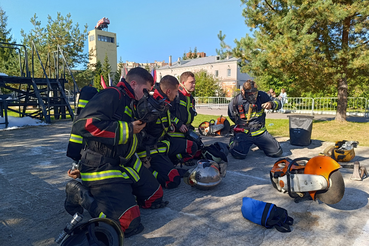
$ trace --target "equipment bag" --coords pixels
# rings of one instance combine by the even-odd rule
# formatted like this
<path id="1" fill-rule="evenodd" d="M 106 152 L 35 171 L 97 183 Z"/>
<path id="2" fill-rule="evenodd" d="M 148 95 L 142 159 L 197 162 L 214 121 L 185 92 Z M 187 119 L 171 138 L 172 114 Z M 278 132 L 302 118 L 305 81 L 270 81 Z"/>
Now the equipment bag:
<path id="1" fill-rule="evenodd" d="M 293 225 L 293 218 L 288 216 L 287 210 L 279 207 L 271 203 L 267 203 L 253 199 L 248 197 L 244 197 L 242 206 L 241 210 L 243 217 L 255 223 L 263 226 L 269 229 L 275 227 L 278 231 L 283 232 L 291 232 L 290 225 Z"/>

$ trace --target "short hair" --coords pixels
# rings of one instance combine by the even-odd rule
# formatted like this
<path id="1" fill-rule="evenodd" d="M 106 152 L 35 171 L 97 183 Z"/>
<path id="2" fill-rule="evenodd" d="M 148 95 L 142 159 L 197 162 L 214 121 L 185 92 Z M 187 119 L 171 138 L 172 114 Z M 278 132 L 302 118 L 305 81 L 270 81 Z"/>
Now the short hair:
<path id="1" fill-rule="evenodd" d="M 187 72 L 183 72 L 180 77 L 180 81 L 181 83 L 185 82 L 188 78 L 189 77 L 193 77 L 193 78 L 195 77 L 194 73 L 193 73 L 189 71 L 185 71 Z"/>
<path id="2" fill-rule="evenodd" d="M 248 91 L 253 89 L 257 87 L 254 81 L 252 80 L 246 80 L 248 81 L 244 82 L 243 87 L 242 87 L 244 91 Z"/>
<path id="3" fill-rule="evenodd" d="M 154 80 L 152 76 L 146 69 L 140 67 L 136 67 L 129 70 L 126 76 L 126 81 L 129 83 L 134 80 L 139 84 L 145 84 L 150 81 L 150 85 L 153 86 L 154 82 Z"/>
<path id="4" fill-rule="evenodd" d="M 162 90 L 171 89 L 175 89 L 179 84 L 178 79 L 173 76 L 169 75 L 165 75 L 160 81 L 160 87 Z"/>

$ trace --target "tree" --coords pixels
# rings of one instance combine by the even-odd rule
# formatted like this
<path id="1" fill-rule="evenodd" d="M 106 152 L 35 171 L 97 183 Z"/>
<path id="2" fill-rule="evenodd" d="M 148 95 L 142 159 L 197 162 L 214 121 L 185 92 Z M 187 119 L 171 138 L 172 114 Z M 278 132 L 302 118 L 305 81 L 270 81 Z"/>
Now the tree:
<path id="1" fill-rule="evenodd" d="M 192 54 L 192 59 L 198 58 L 197 57 L 197 46 L 196 48 L 195 46 L 194 51 Z"/>
<path id="2" fill-rule="evenodd" d="M 220 57 L 220 59 L 224 59 L 232 53 L 231 48 L 230 46 L 226 44 L 224 40 L 225 40 L 226 35 L 224 34 L 223 36 L 222 32 L 221 30 L 217 36 L 220 41 L 220 46 L 222 47 L 218 50 L 217 48 L 216 51 L 217 55 L 221 56 Z"/>
<path id="3" fill-rule="evenodd" d="M 188 60 L 187 55 L 185 51 L 182 58 L 182 60 L 187 60 L 187 58 Z"/>
<path id="4" fill-rule="evenodd" d="M 14 50 L 16 49 L 8 48 L 5 47 L 15 47 L 8 45 L 4 44 L 0 44 L 0 71 L 6 74 L 15 76 L 19 76 L 20 72 L 19 64 L 17 64 L 17 59 L 16 59 L 19 51 Z M 7 22 L 8 16 L 7 18 L 6 13 L 0 6 L 0 42 L 9 43 L 15 44 L 14 43 L 11 33 L 11 29 L 7 29 Z"/>
<path id="5" fill-rule="evenodd" d="M 208 74 L 206 70 L 201 70 L 194 73 L 196 82 L 196 86 L 195 95 L 197 97 L 204 97 L 219 96 L 223 96 L 224 94 L 219 83 L 219 80 L 214 77 L 213 75 L 209 74 Z"/>
<path id="6" fill-rule="evenodd" d="M 258 0 L 251 1 L 241 0 L 246 6 L 242 13 L 246 20 L 246 24 L 254 30 L 254 38 L 247 36 L 235 41 L 236 47 L 233 51 L 234 55 L 242 59 L 243 72 L 250 72 L 254 76 L 263 76 L 267 74 L 277 78 L 294 78 L 292 85 L 304 92 L 322 92 L 336 88 L 338 99 L 336 121 L 346 121 L 347 98 L 349 90 L 349 85 L 357 89 L 362 83 L 358 78 L 369 75 L 369 37 L 367 33 L 369 26 L 369 14 L 366 1 L 351 1 L 346 0 L 334 1 L 315 0 L 311 1 L 292 1 L 276 0 L 271 2 Z"/>
<path id="7" fill-rule="evenodd" d="M 94 72 L 93 87 L 97 88 L 98 90 L 102 90 L 103 88 L 101 84 L 101 75 L 103 75 L 103 71 L 101 62 L 98 60 L 94 67 Z"/>
<path id="8" fill-rule="evenodd" d="M 55 21 L 49 14 L 46 27 L 43 27 L 36 14 L 31 18 L 31 22 L 34 27 L 29 33 L 25 33 L 23 29 L 20 31 L 23 38 L 22 42 L 28 49 L 29 54 L 31 54 L 32 45 L 32 41 L 34 42 L 44 66 L 46 62 L 48 53 L 52 56 L 53 52 L 57 50 L 58 44 L 64 52 L 69 66 L 70 68 L 74 68 L 78 66 L 85 66 L 88 62 L 88 54 L 84 52 L 84 44 L 87 39 L 87 23 L 84 27 L 84 29 L 81 33 L 78 22 L 74 26 L 70 14 L 68 14 L 64 17 L 58 12 Z M 43 77 L 43 72 L 35 56 L 35 76 L 39 77 Z M 29 55 L 29 59 L 31 59 L 31 55 Z"/>
<path id="9" fill-rule="evenodd" d="M 122 70 L 124 71 L 124 64 L 122 59 L 121 56 L 119 61 L 117 70 L 113 80 L 113 84 L 115 85 L 118 84 L 119 80 L 120 81 Z"/>
<path id="10" fill-rule="evenodd" d="M 105 82 L 108 87 L 109 85 L 109 79 L 111 72 L 111 66 L 109 62 L 109 60 L 107 55 L 106 53 L 104 60 L 104 62 L 102 66 L 102 74 Z"/>

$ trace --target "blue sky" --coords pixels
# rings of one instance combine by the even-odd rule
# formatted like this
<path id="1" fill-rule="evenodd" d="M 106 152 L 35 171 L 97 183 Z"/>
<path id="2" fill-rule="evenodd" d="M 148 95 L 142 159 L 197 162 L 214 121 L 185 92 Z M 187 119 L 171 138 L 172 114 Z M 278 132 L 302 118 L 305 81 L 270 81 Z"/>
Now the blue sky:
<path id="1" fill-rule="evenodd" d="M 30 22 L 31 17 L 36 13 L 43 26 L 47 25 L 47 15 L 55 19 L 58 11 L 65 17 L 69 12 L 74 23 L 78 23 L 82 31 L 84 25 L 88 24 L 88 31 L 92 30 L 100 18 L 106 17 L 110 19 L 109 31 L 117 33 L 118 51 L 118 60 L 140 62 L 140 63 L 168 60 L 170 54 L 174 61 L 183 56 L 183 53 L 197 47 L 198 52 L 205 52 L 208 56 L 217 54 L 215 50 L 221 48 L 217 35 L 221 29 L 226 36 L 225 41 L 234 47 L 234 40 L 245 36 L 251 30 L 245 24 L 245 20 L 242 14 L 243 7 L 240 0 L 189 0 L 185 1 L 163 0 L 151 1 L 147 0 L 137 1 L 118 1 L 114 0 L 108 1 L 87 1 L 69 0 L 59 1 L 41 0 L 35 1 L 15 0 L 1 1 L 0 5 L 8 17 L 7 26 L 11 28 L 13 37 L 19 44 L 22 38 L 20 34 L 22 28 L 27 34 L 33 27 Z M 84 47 L 87 53 L 87 39 Z"/>

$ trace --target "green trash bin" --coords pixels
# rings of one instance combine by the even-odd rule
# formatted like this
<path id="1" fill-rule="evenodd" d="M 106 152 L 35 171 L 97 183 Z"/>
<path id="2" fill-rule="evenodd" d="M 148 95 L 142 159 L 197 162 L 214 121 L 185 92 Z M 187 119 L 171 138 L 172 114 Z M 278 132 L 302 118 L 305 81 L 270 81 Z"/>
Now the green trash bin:
<path id="1" fill-rule="evenodd" d="M 289 123 L 290 143 L 291 145 L 304 146 L 308 146 L 311 142 L 312 125 L 314 116 L 298 115 L 288 115 L 289 119 Z"/>

